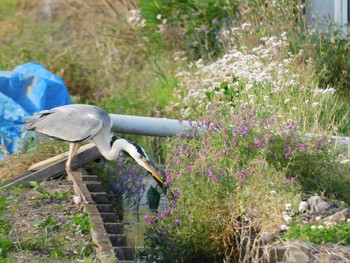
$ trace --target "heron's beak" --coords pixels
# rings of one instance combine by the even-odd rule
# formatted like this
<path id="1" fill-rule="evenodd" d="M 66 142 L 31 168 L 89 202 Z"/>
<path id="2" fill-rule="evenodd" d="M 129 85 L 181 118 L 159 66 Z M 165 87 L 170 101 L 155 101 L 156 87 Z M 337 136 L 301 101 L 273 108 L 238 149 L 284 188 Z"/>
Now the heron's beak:
<path id="1" fill-rule="evenodd" d="M 164 185 L 164 181 L 163 180 L 159 174 L 155 169 L 153 165 L 148 161 L 145 161 L 145 164 L 146 168 L 151 174 L 158 183 L 162 186 Z"/>

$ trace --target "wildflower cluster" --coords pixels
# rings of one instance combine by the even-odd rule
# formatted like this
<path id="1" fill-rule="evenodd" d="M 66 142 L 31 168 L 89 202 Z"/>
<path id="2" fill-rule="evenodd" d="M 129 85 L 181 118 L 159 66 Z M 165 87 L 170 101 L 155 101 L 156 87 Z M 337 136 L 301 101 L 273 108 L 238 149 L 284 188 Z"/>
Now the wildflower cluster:
<path id="1" fill-rule="evenodd" d="M 201 120 L 200 124 L 209 128 L 202 134 L 196 133 L 197 137 L 193 140 L 173 139 L 169 141 L 169 149 L 166 164 L 166 183 L 169 187 L 167 198 L 168 209 L 165 213 L 145 218 L 148 224 L 146 239 L 150 248 L 161 247 L 160 251 L 164 251 L 163 258 L 167 256 L 181 260 L 190 256 L 209 257 L 226 254 L 228 247 L 224 245 L 232 242 L 232 237 L 238 235 L 238 217 L 244 216 L 246 224 L 254 225 L 256 231 L 269 229 L 273 231 L 283 220 L 281 213 L 285 201 L 295 203 L 298 184 L 286 176 L 282 170 L 277 170 L 272 164 L 267 161 L 272 146 L 280 143 L 280 147 L 274 147 L 283 151 L 275 158 L 291 159 L 283 154 L 287 142 L 291 147 L 291 151 L 296 151 L 296 144 L 291 144 L 291 134 L 294 134 L 296 127 L 292 125 L 286 128 L 278 127 L 273 118 L 262 117 L 258 112 L 243 105 L 234 110 L 218 105 L 211 105 L 208 109 L 206 117 Z M 201 125 L 190 122 L 194 131 Z M 278 131 L 284 132 L 284 137 L 279 136 Z M 194 252 L 187 244 L 193 244 Z"/>
<path id="2" fill-rule="evenodd" d="M 259 104 L 281 121 L 292 119 L 297 115 L 304 121 L 304 129 L 320 129 L 321 125 L 328 129 L 333 127 L 329 120 L 332 111 L 328 107 L 336 92 L 332 87 L 321 91 L 313 77 L 312 60 L 305 64 L 300 63 L 304 55 L 303 49 L 296 54 L 289 52 L 289 43 L 285 32 L 278 36 L 266 37 L 261 37 L 258 46 L 248 48 L 243 46 L 235 46 L 227 51 L 225 55 L 208 65 L 201 59 L 189 65 L 188 70 L 179 70 L 176 76 L 180 82 L 174 94 L 182 102 L 173 104 L 168 107 L 167 112 L 180 111 L 184 118 L 200 118 L 199 111 L 202 115 L 210 104 L 222 104 L 231 107 L 236 107 L 244 103 L 255 109 Z M 250 24 L 243 24 L 238 28 L 233 28 L 234 35 L 246 34 L 245 32 L 249 30 Z"/>
<path id="3" fill-rule="evenodd" d="M 128 23 L 133 26 L 140 28 L 142 28 L 146 26 L 146 21 L 142 18 L 141 13 L 141 11 L 136 9 L 132 9 L 131 11 L 130 9 L 130 15 L 127 20 Z"/>
<path id="4" fill-rule="evenodd" d="M 182 98 L 184 104 L 183 108 L 205 108 L 208 102 L 207 97 L 208 92 L 216 97 L 222 97 L 228 94 L 226 90 L 230 90 L 234 93 L 243 93 L 248 100 L 255 101 L 257 95 L 255 89 L 261 90 L 261 85 L 268 85 L 269 89 L 264 99 L 265 101 L 269 100 L 269 93 L 277 93 L 292 86 L 300 86 L 298 76 L 295 72 L 291 72 L 289 68 L 295 57 L 289 53 L 286 58 L 281 61 L 280 56 L 281 49 L 288 50 L 288 43 L 284 34 L 279 38 L 275 37 L 265 38 L 261 39 L 261 45 L 249 51 L 242 49 L 234 48 L 227 52 L 224 56 L 213 63 L 205 66 L 202 59 L 198 60 L 195 65 L 195 73 L 183 71 L 177 73 L 177 76 L 180 80 L 180 88 L 177 95 L 182 97 L 183 89 L 187 90 Z M 233 96 L 223 101 L 226 102 L 230 101 L 234 104 L 240 104 L 248 101 L 242 101 L 242 96 Z M 190 116 L 190 112 L 184 112 L 184 117 Z"/>

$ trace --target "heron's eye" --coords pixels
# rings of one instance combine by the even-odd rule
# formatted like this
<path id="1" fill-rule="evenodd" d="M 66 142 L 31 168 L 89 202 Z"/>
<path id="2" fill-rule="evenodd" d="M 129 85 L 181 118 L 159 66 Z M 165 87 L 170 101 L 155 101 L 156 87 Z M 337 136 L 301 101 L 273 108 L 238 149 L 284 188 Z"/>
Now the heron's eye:
<path id="1" fill-rule="evenodd" d="M 139 155 L 139 158 L 144 161 L 147 161 L 147 158 L 145 156 L 141 155 Z"/>

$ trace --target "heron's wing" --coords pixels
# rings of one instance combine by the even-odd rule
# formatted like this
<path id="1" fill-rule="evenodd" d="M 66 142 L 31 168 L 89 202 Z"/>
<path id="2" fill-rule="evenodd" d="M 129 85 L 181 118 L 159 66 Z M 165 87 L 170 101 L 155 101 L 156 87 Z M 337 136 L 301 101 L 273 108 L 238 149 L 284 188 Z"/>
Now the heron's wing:
<path id="1" fill-rule="evenodd" d="M 90 138 L 97 134 L 103 128 L 103 121 L 97 116 L 92 113 L 94 112 L 84 111 L 83 109 L 75 107 L 63 107 L 39 112 L 30 117 L 26 118 L 27 122 L 23 127 L 23 130 L 30 131 L 35 131 L 57 139 L 72 142 L 79 142 Z"/>

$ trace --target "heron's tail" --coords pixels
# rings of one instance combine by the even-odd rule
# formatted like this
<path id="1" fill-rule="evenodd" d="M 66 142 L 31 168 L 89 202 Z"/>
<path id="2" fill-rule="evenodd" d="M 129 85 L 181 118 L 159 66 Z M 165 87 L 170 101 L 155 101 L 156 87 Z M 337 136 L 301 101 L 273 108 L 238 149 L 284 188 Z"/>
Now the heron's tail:
<path id="1" fill-rule="evenodd" d="M 47 110 L 48 111 L 43 111 L 36 113 L 32 116 L 25 117 L 26 123 L 22 126 L 22 130 L 25 131 L 35 131 L 37 125 L 40 119 L 45 116 L 51 113 L 51 112 Z"/>

